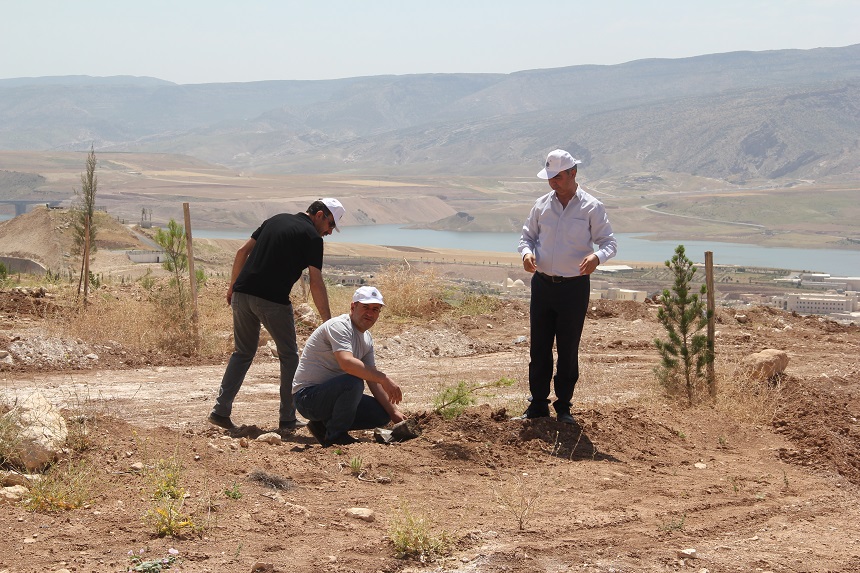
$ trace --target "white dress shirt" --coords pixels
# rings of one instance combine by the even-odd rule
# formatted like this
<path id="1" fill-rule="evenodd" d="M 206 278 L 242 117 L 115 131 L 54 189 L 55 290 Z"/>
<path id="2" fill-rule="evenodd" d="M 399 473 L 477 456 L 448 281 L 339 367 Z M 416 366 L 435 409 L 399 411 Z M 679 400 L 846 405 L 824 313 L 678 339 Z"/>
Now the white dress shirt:
<path id="1" fill-rule="evenodd" d="M 530 253 L 535 255 L 537 271 L 554 276 L 571 277 L 580 275 L 579 266 L 583 259 L 594 252 L 602 263 L 616 255 L 617 244 L 603 204 L 585 191 L 580 186 L 565 209 L 553 191 L 539 198 L 533 206 L 523 227 L 518 249 L 522 257 Z M 598 250 L 594 251 L 593 244 L 598 245 Z"/>

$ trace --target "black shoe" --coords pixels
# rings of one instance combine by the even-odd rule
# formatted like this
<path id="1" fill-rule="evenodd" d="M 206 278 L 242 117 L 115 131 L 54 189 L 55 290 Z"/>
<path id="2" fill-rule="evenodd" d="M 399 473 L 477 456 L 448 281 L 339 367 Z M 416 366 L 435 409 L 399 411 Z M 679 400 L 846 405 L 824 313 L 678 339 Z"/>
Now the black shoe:
<path id="1" fill-rule="evenodd" d="M 569 412 L 557 413 L 557 421 L 564 424 L 573 425 L 575 424 L 575 420 L 572 415 Z"/>
<path id="2" fill-rule="evenodd" d="M 234 430 L 238 429 L 238 426 L 234 425 L 231 420 L 229 416 L 222 416 L 214 413 L 210 413 L 207 419 L 212 424 L 227 430 Z"/>
<path id="3" fill-rule="evenodd" d="M 344 433 L 330 440 L 327 440 L 322 444 L 327 447 L 333 445 L 350 445 L 360 441 L 358 439 L 351 436 L 347 433 Z"/>
<path id="4" fill-rule="evenodd" d="M 308 423 L 297 419 L 290 421 L 279 421 L 279 430 L 294 430 L 306 426 Z"/>
<path id="5" fill-rule="evenodd" d="M 305 425 L 315 439 L 322 445 L 325 445 L 326 425 L 321 421 L 310 421 Z"/>
<path id="6" fill-rule="evenodd" d="M 518 416 L 512 418 L 512 420 L 526 420 L 531 419 L 544 418 L 549 417 L 549 410 L 544 411 L 536 412 L 528 408 L 522 415 Z"/>

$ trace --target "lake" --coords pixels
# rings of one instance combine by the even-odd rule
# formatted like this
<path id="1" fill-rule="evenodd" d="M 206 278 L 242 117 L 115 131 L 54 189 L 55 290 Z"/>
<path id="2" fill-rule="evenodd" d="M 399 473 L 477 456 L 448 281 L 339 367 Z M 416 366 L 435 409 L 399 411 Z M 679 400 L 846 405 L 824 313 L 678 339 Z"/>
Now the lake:
<path id="1" fill-rule="evenodd" d="M 844 250 L 776 248 L 745 244 L 689 240 L 679 242 L 685 246 L 687 256 L 695 262 L 704 262 L 704 251 L 713 251 L 714 264 L 777 268 L 822 272 L 838 276 L 860 276 L 860 250 Z M 516 252 L 520 233 L 494 233 L 439 231 L 423 229 L 409 229 L 396 225 L 377 225 L 344 227 L 341 233 L 336 232 L 325 239 L 332 242 L 377 245 L 457 249 L 494 252 Z M 616 234 L 619 247 L 616 259 L 627 262 L 654 262 L 661 263 L 671 258 L 679 241 L 653 241 L 642 238 L 642 234 Z M 247 239 L 252 230 L 240 231 L 193 230 L 194 238 L 218 238 Z"/>

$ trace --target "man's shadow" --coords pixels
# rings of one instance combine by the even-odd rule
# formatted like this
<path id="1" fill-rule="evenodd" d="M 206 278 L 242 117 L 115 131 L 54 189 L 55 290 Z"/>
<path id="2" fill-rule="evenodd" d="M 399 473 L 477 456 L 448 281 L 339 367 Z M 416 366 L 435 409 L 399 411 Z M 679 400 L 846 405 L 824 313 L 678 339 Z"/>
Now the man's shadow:
<path id="1" fill-rule="evenodd" d="M 524 441 L 538 439 L 546 443 L 546 450 L 552 456 L 572 461 L 579 460 L 585 460 L 619 462 L 620 460 L 609 453 L 603 452 L 594 444 L 578 421 L 573 424 L 563 424 L 552 418 L 538 418 L 524 421 L 520 434 L 520 439 Z"/>

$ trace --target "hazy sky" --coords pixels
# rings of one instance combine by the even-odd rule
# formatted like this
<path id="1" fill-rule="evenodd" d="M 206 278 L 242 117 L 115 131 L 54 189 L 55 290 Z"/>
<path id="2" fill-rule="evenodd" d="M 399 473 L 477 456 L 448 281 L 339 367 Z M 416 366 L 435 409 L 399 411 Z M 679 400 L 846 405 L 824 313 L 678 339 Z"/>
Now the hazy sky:
<path id="1" fill-rule="evenodd" d="M 389 74 L 476 72 L 504 72 L 585 64 L 613 64 L 645 58 L 675 58 L 734 51 L 843 46 L 860 43 L 860 0 L 555 0 L 551 2 L 525 0 L 0 0 L 0 78 L 70 75 L 110 76 L 119 75 L 149 76 L 180 83 L 237 82 L 276 79 L 320 79 Z"/>

